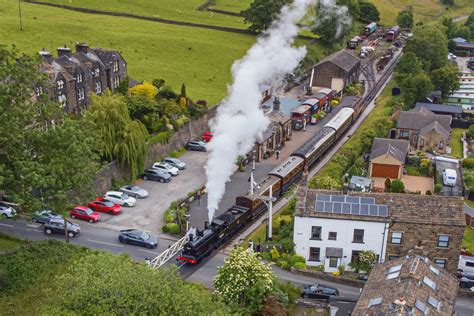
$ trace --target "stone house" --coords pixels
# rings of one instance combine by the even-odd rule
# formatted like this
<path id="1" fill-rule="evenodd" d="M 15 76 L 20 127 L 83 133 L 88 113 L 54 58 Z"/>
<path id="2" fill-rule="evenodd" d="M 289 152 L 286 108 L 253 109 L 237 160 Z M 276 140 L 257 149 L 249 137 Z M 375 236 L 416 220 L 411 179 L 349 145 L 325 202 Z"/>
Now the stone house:
<path id="1" fill-rule="evenodd" d="M 293 238 L 296 253 L 305 257 L 309 265 L 325 265 L 327 272 L 336 271 L 339 264 L 347 265 L 358 259 L 358 253 L 363 250 L 372 250 L 377 254 L 381 262 L 406 256 L 415 248 L 435 263 L 452 273 L 456 273 L 458 264 L 465 224 L 463 209 L 463 199 L 458 197 L 449 197 L 406 194 L 353 192 L 343 195 L 341 191 L 312 190 L 300 187 L 297 193 Z"/>
<path id="2" fill-rule="evenodd" d="M 375 265 L 369 276 L 368 280 L 363 289 L 352 314 L 360 316 L 371 315 L 455 315 L 455 303 L 459 285 L 458 279 L 444 269 L 437 266 L 426 257 L 414 254 L 406 257 Z"/>
<path id="3" fill-rule="evenodd" d="M 400 111 L 398 119 L 395 134 L 395 138 L 398 139 L 408 140 L 414 149 L 425 151 L 434 151 L 442 154 L 446 153 L 446 148 L 449 143 L 452 118 L 450 115 L 442 115 L 436 114 L 423 107 L 407 111 Z"/>
<path id="4" fill-rule="evenodd" d="M 42 62 L 39 66 L 40 70 L 46 73 L 52 83 L 50 87 L 35 87 L 36 97 L 45 92 L 51 100 L 59 102 L 66 112 L 81 112 L 86 109 L 89 101 L 89 95 L 92 93 L 100 95 L 104 90 L 109 89 L 114 92 L 127 75 L 126 62 L 118 51 L 99 48 L 89 48 L 88 44 L 82 43 L 76 43 L 76 53 L 72 53 L 70 48 L 66 47 L 57 48 L 58 58 L 55 59 L 52 54 L 44 50 L 40 52 L 42 58 Z"/>
<path id="5" fill-rule="evenodd" d="M 275 139 L 275 144 L 280 147 L 280 148 L 284 146 L 286 141 L 289 140 L 292 134 L 291 121 L 290 117 L 287 116 L 281 112 L 280 107 L 280 101 L 278 97 L 275 97 L 273 104 L 273 109 L 265 114 L 270 119 L 270 124 L 269 128 L 274 135 Z"/>
<path id="6" fill-rule="evenodd" d="M 397 140 L 381 138 L 374 138 L 369 159 L 369 177 L 378 177 L 394 179 L 400 179 L 403 173 L 403 167 L 407 158 L 409 147 L 409 142 L 406 140 Z"/>
<path id="7" fill-rule="evenodd" d="M 345 50 L 342 50 L 323 59 L 313 66 L 310 81 L 310 87 L 322 87 L 337 91 L 339 94 L 346 86 L 359 81 L 361 61 L 359 58 L 350 53 Z"/>

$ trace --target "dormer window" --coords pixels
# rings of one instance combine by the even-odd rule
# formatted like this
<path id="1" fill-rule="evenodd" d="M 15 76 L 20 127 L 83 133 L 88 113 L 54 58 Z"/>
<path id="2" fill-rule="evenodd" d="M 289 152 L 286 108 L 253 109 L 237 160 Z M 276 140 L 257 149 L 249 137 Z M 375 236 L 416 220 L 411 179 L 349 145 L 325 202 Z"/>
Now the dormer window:
<path id="1" fill-rule="evenodd" d="M 57 86 L 58 90 L 60 90 L 64 88 L 64 81 L 62 80 L 58 80 L 57 82 Z"/>
<path id="2" fill-rule="evenodd" d="M 119 63 L 118 61 L 114 61 L 113 66 L 113 70 L 114 72 L 118 72 L 119 68 Z"/>
<path id="3" fill-rule="evenodd" d="M 83 77 L 81 73 L 78 73 L 76 77 L 76 82 L 80 83 L 81 82 L 83 81 Z"/>
<path id="4" fill-rule="evenodd" d="M 94 77 L 99 77 L 100 72 L 99 68 L 95 68 L 97 69 L 94 69 Z"/>

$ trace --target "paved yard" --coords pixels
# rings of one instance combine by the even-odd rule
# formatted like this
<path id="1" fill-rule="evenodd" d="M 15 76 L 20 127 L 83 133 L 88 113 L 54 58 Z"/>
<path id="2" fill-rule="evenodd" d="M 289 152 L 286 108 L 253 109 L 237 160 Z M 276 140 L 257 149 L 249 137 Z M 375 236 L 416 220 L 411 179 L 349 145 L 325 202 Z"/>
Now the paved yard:
<path id="1" fill-rule="evenodd" d="M 428 190 L 434 193 L 434 183 L 433 178 L 429 177 L 414 176 L 402 175 L 401 180 L 404 184 L 406 192 L 415 192 L 420 191 L 424 195 Z M 375 188 L 383 190 L 385 187 L 385 182 L 386 178 L 378 177 L 373 177 L 374 183 Z"/>
<path id="2" fill-rule="evenodd" d="M 123 213 L 117 216 L 113 216 L 106 214 L 102 214 L 102 221 L 94 225 L 114 229 L 137 228 L 146 230 L 156 234 L 161 232 L 161 228 L 164 224 L 163 217 L 171 202 L 186 197 L 188 193 L 196 189 L 205 184 L 205 173 L 204 166 L 207 159 L 207 153 L 191 151 L 183 154 L 179 159 L 183 161 L 187 164 L 187 168 L 179 173 L 179 175 L 172 178 L 171 182 L 167 183 L 161 183 L 154 181 L 140 181 L 138 185 L 149 191 L 149 197 L 145 199 L 139 199 L 136 206 L 132 208 L 124 208 Z"/>

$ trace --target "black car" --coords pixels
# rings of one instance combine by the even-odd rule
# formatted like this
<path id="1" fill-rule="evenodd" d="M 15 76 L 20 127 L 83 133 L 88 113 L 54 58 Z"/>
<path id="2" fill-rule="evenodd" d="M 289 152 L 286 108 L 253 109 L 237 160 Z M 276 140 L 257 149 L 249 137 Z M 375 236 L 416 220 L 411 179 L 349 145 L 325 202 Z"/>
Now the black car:
<path id="1" fill-rule="evenodd" d="M 205 143 L 201 141 L 188 141 L 185 147 L 188 150 L 203 151 L 205 152 L 206 150 Z"/>
<path id="2" fill-rule="evenodd" d="M 64 220 L 52 219 L 45 223 L 44 228 L 44 232 L 49 235 L 54 234 L 52 233 L 59 234 L 65 235 Z M 68 236 L 70 237 L 74 237 L 80 234 L 81 229 L 80 229 L 79 225 L 68 222 L 67 221 L 67 226 Z"/>
<path id="3" fill-rule="evenodd" d="M 51 220 L 52 219 L 60 219 L 64 218 L 60 215 L 56 213 L 51 210 L 44 210 L 40 211 L 35 211 L 32 218 L 32 221 L 36 223 L 40 223 L 43 224 Z"/>
<path id="4" fill-rule="evenodd" d="M 121 243 L 132 244 L 146 247 L 152 249 L 157 247 L 158 241 L 156 237 L 149 234 L 143 231 L 134 229 L 129 229 L 125 230 L 121 230 L 119 234 L 119 240 Z"/>
<path id="5" fill-rule="evenodd" d="M 145 170 L 143 174 L 143 179 L 146 180 L 153 180 L 158 181 L 163 183 L 172 181 L 171 180 L 171 176 L 169 173 L 163 172 L 163 171 L 151 168 L 149 168 Z"/>
<path id="6" fill-rule="evenodd" d="M 305 286 L 302 291 L 301 296 L 307 298 L 328 298 L 328 296 L 339 296 L 339 292 L 336 288 L 321 284 L 316 283 L 316 284 Z"/>

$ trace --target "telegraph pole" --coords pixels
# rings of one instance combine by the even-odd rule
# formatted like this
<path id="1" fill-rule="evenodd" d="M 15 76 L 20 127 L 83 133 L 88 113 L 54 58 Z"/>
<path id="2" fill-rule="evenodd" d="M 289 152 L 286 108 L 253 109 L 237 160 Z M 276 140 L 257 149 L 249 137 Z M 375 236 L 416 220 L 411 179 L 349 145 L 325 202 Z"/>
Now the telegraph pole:
<path id="1" fill-rule="evenodd" d="M 20 25 L 20 31 L 23 31 L 22 19 L 21 4 L 21 0 L 18 0 L 19 15 Z"/>

